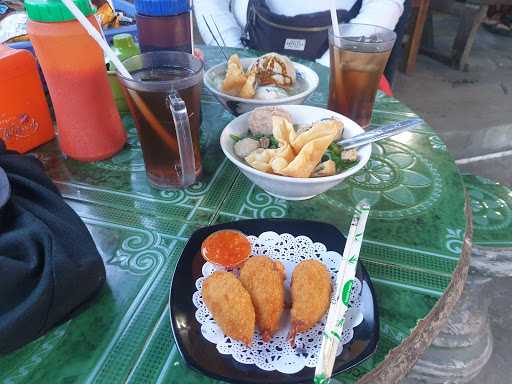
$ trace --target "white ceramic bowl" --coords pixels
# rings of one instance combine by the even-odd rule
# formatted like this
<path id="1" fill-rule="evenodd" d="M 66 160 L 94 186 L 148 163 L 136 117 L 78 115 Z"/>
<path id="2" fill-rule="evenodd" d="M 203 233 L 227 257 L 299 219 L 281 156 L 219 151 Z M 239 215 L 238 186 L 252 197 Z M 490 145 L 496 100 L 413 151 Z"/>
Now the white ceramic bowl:
<path id="1" fill-rule="evenodd" d="M 250 111 L 258 107 L 294 104 L 302 104 L 306 99 L 318 86 L 319 82 L 319 78 L 315 71 L 304 65 L 293 62 L 296 70 L 297 77 L 305 80 L 307 87 L 305 90 L 295 95 L 281 98 L 264 100 L 262 99 L 246 99 L 229 95 L 221 91 L 218 87 L 216 80 L 220 77 L 219 73 L 225 72 L 227 64 L 224 62 L 209 69 L 204 76 L 204 84 L 214 95 L 225 108 L 234 115 L 237 116 Z M 242 67 L 246 70 L 256 61 L 256 58 L 245 58 L 241 60 Z"/>
<path id="2" fill-rule="evenodd" d="M 220 140 L 221 147 L 227 158 L 239 168 L 241 172 L 257 185 L 273 196 L 287 200 L 305 200 L 320 194 L 341 183 L 344 179 L 360 170 L 369 160 L 371 153 L 371 144 L 358 148 L 358 161 L 354 166 L 336 175 L 316 178 L 296 178 L 266 173 L 252 168 L 236 155 L 233 149 L 234 141 L 229 135 L 245 136 L 248 131 L 248 120 L 250 113 L 246 113 L 232 120 L 223 130 Z M 344 116 L 326 109 L 311 106 L 297 105 L 284 105 L 280 107 L 291 114 L 294 123 L 306 124 L 326 118 L 334 117 L 341 120 L 344 125 L 343 138 L 349 138 L 364 132 L 358 124 Z"/>

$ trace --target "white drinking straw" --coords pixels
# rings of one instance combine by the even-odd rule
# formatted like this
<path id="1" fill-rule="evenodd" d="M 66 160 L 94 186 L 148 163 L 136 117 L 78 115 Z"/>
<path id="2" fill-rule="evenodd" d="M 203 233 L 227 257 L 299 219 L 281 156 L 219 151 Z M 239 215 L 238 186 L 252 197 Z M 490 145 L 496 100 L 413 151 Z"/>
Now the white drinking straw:
<path id="1" fill-rule="evenodd" d="M 336 4 L 336 0 L 331 0 L 330 12 L 331 16 L 333 30 L 334 36 L 340 36 L 339 24 L 337 15 Z"/>
<path id="2" fill-rule="evenodd" d="M 103 50 L 110 60 L 115 66 L 121 74 L 125 77 L 129 79 L 134 79 L 131 75 L 108 44 L 102 37 L 98 31 L 84 15 L 72 0 L 62 0 L 62 1 L 73 15 L 80 23 Z"/>

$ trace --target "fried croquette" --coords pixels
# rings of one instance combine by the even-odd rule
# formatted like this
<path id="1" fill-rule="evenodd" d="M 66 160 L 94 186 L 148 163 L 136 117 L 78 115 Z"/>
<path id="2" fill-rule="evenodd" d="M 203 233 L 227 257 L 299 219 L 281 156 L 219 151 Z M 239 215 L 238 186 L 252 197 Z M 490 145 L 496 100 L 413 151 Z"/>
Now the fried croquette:
<path id="1" fill-rule="evenodd" d="M 226 335 L 234 339 L 241 341 L 249 347 L 252 341 L 255 325 L 255 310 L 250 295 L 237 278 L 231 272 L 215 272 L 204 281 L 202 291 L 202 295 L 205 303 L 217 323 Z"/>
<path id="2" fill-rule="evenodd" d="M 283 266 L 279 261 L 275 261 L 265 256 L 252 256 L 243 265 L 240 272 L 240 281 L 250 295 L 255 309 L 256 319 L 256 323 L 262 335 L 263 340 L 268 342 L 279 328 L 281 317 L 283 313 L 285 301 L 285 292 L 284 283 L 286 274 Z"/>
<path id="3" fill-rule="evenodd" d="M 295 337 L 298 332 L 303 332 L 314 326 L 324 315 L 328 309 L 330 304 L 331 286 L 330 274 L 323 264 L 316 260 L 307 260 L 299 263 L 294 270 L 292 275 L 291 286 L 292 305 L 291 312 L 291 329 L 288 337 L 291 345 L 294 346 L 295 342 Z"/>

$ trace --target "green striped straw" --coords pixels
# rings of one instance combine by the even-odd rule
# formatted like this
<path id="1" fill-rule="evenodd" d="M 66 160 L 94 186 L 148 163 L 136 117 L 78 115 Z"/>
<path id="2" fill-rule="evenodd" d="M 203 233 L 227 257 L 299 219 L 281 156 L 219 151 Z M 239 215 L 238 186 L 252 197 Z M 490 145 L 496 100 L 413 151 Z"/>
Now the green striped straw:
<path id="1" fill-rule="evenodd" d="M 356 207 L 354 216 L 352 220 L 339 270 L 336 279 L 335 303 L 331 304 L 328 314 L 326 325 L 323 334 L 322 343 L 319 355 L 319 360 L 315 371 L 314 384 L 325 384 L 329 383 L 333 368 L 337 350 L 340 342 L 351 292 L 353 281 L 356 271 L 357 264 L 362 243 L 363 235 L 370 209 L 369 205 L 366 201 L 362 201 Z"/>

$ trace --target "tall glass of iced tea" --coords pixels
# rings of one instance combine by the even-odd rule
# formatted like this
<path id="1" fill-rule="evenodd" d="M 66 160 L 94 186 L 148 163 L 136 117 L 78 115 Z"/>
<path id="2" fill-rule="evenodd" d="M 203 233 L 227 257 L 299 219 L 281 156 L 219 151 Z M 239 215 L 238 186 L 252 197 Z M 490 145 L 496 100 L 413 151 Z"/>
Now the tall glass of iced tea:
<path id="1" fill-rule="evenodd" d="M 331 26 L 329 30 L 330 58 L 330 79 L 328 108 L 352 119 L 365 128 L 370 124 L 374 100 L 380 80 L 396 38 L 396 34 L 392 31 L 381 27 L 363 24 L 339 24 L 340 35 L 335 35 Z"/>
<path id="2" fill-rule="evenodd" d="M 118 72 L 117 74 L 121 84 L 137 129 L 149 182 L 155 187 L 161 189 L 168 189 L 185 187 L 194 183 L 201 170 L 199 138 L 200 120 L 200 102 L 203 74 L 203 63 L 192 55 L 183 52 L 159 51 L 133 56 L 123 62 L 134 79 L 125 78 Z"/>

